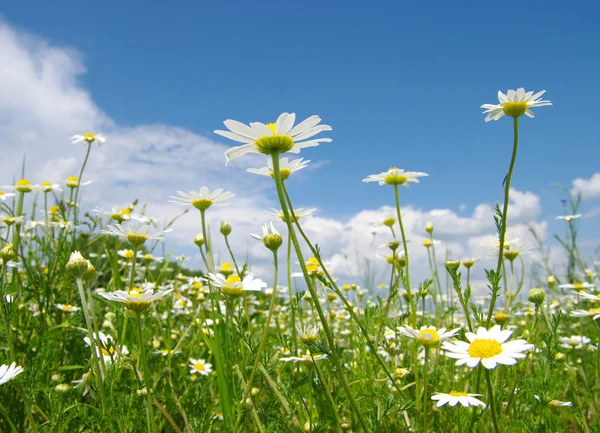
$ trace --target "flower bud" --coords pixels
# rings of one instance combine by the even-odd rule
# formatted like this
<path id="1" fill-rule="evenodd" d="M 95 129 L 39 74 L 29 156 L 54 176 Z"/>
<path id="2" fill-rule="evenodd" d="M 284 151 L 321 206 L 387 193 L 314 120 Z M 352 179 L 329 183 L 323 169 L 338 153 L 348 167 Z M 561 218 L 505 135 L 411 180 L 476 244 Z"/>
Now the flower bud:
<path id="1" fill-rule="evenodd" d="M 251 393 L 250 391 L 251 396 L 255 396 L 258 395 L 259 391 L 260 390 L 256 387 L 252 387 L 254 388 L 251 388 Z"/>
<path id="2" fill-rule="evenodd" d="M 450 260 L 445 262 L 445 267 L 449 270 L 457 270 L 460 266 L 460 261 L 456 260 Z"/>
<path id="3" fill-rule="evenodd" d="M 87 268 L 83 275 L 83 279 L 85 280 L 89 280 L 93 278 L 94 277 L 96 273 L 96 269 L 95 268 L 89 260 L 87 260 Z"/>
<path id="4" fill-rule="evenodd" d="M 428 222 L 425 229 L 426 229 L 427 233 L 432 234 L 434 230 L 434 226 L 433 226 L 432 222 Z"/>
<path id="5" fill-rule="evenodd" d="M 66 266 L 66 270 L 71 274 L 76 277 L 80 277 L 87 271 L 88 267 L 88 261 L 81 255 L 79 251 L 74 251 L 71 255 L 69 260 Z"/>
<path id="6" fill-rule="evenodd" d="M 497 324 L 501 326 L 504 326 L 506 323 L 508 319 L 508 315 L 504 313 L 498 313 L 494 315 L 494 319 Z"/>
<path id="7" fill-rule="evenodd" d="M 555 354 L 554 361 L 558 363 L 562 363 L 565 361 L 566 357 L 567 356 L 563 353 L 559 352 Z"/>
<path id="8" fill-rule="evenodd" d="M 529 291 L 528 298 L 528 300 L 533 303 L 537 306 L 541 305 L 544 302 L 545 298 L 545 292 L 540 288 L 534 288 Z"/>
<path id="9" fill-rule="evenodd" d="M 220 231 L 223 236 L 227 236 L 231 233 L 232 229 L 230 224 L 224 221 L 221 221 L 220 227 Z"/>
<path id="10" fill-rule="evenodd" d="M 263 238 L 263 242 L 264 244 L 269 250 L 274 251 L 278 250 L 280 246 L 281 246 L 283 241 L 281 235 L 277 234 L 268 235 Z"/>
<path id="11" fill-rule="evenodd" d="M 2 249 L 0 251 L 0 259 L 5 262 L 7 262 L 11 260 L 16 257 L 16 253 L 11 243 L 6 243 Z"/>
<path id="12" fill-rule="evenodd" d="M 62 383 L 57 385 L 56 384 L 55 391 L 58 392 L 63 393 L 69 391 L 71 388 L 72 387 L 68 384 Z"/>
<path id="13" fill-rule="evenodd" d="M 553 287 L 557 282 L 557 281 L 554 276 L 550 275 L 547 279 L 547 284 L 551 287 Z"/>
<path id="14" fill-rule="evenodd" d="M 403 379 L 409 375 L 410 373 L 410 371 L 408 369 L 404 368 L 396 368 L 394 374 L 397 379 Z"/>
<path id="15" fill-rule="evenodd" d="M 204 238 L 202 234 L 198 233 L 195 237 L 193 242 L 199 247 L 201 247 L 203 246 L 205 242 Z"/>

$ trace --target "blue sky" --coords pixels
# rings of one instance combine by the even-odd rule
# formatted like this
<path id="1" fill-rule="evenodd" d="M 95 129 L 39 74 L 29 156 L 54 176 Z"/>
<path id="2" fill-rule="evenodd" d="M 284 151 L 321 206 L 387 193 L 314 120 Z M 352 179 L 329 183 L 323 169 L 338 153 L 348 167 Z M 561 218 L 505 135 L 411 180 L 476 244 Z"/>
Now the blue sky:
<path id="1" fill-rule="evenodd" d="M 542 197 L 545 216 L 561 214 L 560 191 L 548 185 L 558 181 L 568 186 L 575 177 L 589 178 L 598 168 L 599 155 L 596 100 L 600 99 L 600 58 L 594 54 L 600 41 L 597 20 L 600 7 L 594 2 L 578 2 L 576 7 L 562 2 L 360 2 L 179 2 L 175 5 L 155 2 L 60 2 L 14 3 L 3 4 L 2 16 L 11 26 L 43 37 L 52 45 L 72 48 L 82 55 L 87 72 L 79 78 L 98 106 L 122 126 L 159 123 L 180 126 L 220 142 L 225 140 L 212 134 L 227 117 L 242 121 L 273 121 L 281 111 L 295 111 L 301 119 L 315 113 L 333 127 L 333 142 L 302 153 L 303 157 L 326 164 L 290 186 L 297 204 L 322 207 L 330 217 L 342 218 L 362 209 L 391 203 L 391 190 L 361 183 L 362 177 L 395 166 L 431 174 L 420 185 L 403 192 L 403 201 L 423 208 L 453 208 L 465 203 L 467 215 L 477 203 L 499 201 L 512 143 L 511 120 L 485 124 L 479 105 L 496 102 L 496 91 L 523 86 L 533 90 L 545 89 L 554 106 L 537 110 L 537 118 L 521 120 L 521 146 L 513 187 L 523 191 L 532 191 Z"/>

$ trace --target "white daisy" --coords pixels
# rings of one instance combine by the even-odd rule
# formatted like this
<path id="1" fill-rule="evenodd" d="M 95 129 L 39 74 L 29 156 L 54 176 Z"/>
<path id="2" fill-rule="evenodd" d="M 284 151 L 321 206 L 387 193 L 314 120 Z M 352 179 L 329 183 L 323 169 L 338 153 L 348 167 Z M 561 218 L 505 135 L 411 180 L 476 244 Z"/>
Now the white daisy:
<path id="1" fill-rule="evenodd" d="M 23 372 L 23 368 L 19 366 L 18 367 L 14 361 L 9 365 L 0 365 L 0 385 L 2 385 L 13 379 L 18 375 Z"/>
<path id="2" fill-rule="evenodd" d="M 293 209 L 293 213 L 297 221 L 304 217 L 312 215 L 317 210 L 314 208 L 308 209 L 300 208 L 296 208 L 298 209 Z M 285 217 L 283 211 L 274 209 L 270 212 L 266 212 L 266 214 L 278 217 L 285 223 Z M 293 218 L 290 211 L 290 216 L 293 220 Z"/>
<path id="3" fill-rule="evenodd" d="M 515 91 L 509 89 L 506 95 L 500 91 L 498 93 L 499 104 L 485 104 L 480 107 L 486 110 L 482 113 L 487 115 L 484 121 L 497 120 L 506 115 L 516 118 L 524 114 L 533 119 L 534 113 L 530 110 L 533 108 L 552 105 L 550 101 L 538 99 L 547 91 L 544 90 L 534 94 L 534 91 L 525 92 L 524 88 L 520 88 Z"/>
<path id="4" fill-rule="evenodd" d="M 114 225 L 108 225 L 106 230 L 101 230 L 100 233 L 121 237 L 127 239 L 133 246 L 139 246 L 143 244 L 148 240 L 165 240 L 164 235 L 166 233 L 172 231 L 172 229 L 168 229 L 152 233 L 148 233 L 149 224 L 140 223 L 136 226 L 130 222 L 126 227 L 118 223 Z"/>
<path id="5" fill-rule="evenodd" d="M 235 196 L 235 194 L 230 192 L 224 192 L 224 190 L 220 188 L 211 192 L 207 187 L 204 186 L 200 188 L 199 192 L 191 191 L 188 193 L 181 191 L 176 191 L 181 197 L 171 196 L 174 200 L 170 200 L 170 202 L 188 206 L 193 206 L 199 210 L 203 211 L 212 206 L 225 206 L 231 203 L 224 203 L 224 201 L 229 200 Z"/>
<path id="6" fill-rule="evenodd" d="M 75 312 L 80 310 L 80 308 L 76 306 L 67 304 L 55 304 L 56 308 L 64 312 L 71 313 Z"/>
<path id="7" fill-rule="evenodd" d="M 563 284 L 558 287 L 561 289 L 570 289 L 574 290 L 578 292 L 581 292 L 586 290 L 595 288 L 595 285 L 587 282 L 582 282 L 584 283 L 579 283 Z"/>
<path id="8" fill-rule="evenodd" d="M 582 349 L 591 342 L 591 339 L 587 337 L 578 335 L 574 335 L 569 337 L 561 337 L 560 339 L 561 347 L 568 349 Z"/>
<path id="9" fill-rule="evenodd" d="M 308 139 L 324 131 L 332 131 L 331 127 L 327 125 L 319 125 L 321 118 L 315 115 L 311 116 L 294 127 L 295 119 L 295 113 L 282 113 L 275 123 L 264 124 L 259 122 L 252 123 L 248 126 L 238 121 L 228 120 L 223 122 L 230 131 L 215 130 L 214 133 L 244 144 L 230 149 L 225 152 L 226 163 L 247 153 L 261 153 L 270 155 L 276 152 L 282 154 L 287 152 L 298 153 L 304 148 L 317 146 L 322 142 L 331 142 L 331 138 Z"/>
<path id="10" fill-rule="evenodd" d="M 377 174 L 370 175 L 362 181 L 364 182 L 377 182 L 381 185 L 402 185 L 409 188 L 409 182 L 419 183 L 418 177 L 428 176 L 428 174 L 423 172 L 407 172 L 401 169 L 392 166 L 388 171 Z"/>
<path id="11" fill-rule="evenodd" d="M 179 350 L 167 349 L 163 349 L 161 350 L 157 350 L 152 353 L 157 354 L 164 356 L 162 357 L 165 357 L 169 355 L 169 354 L 173 355 L 183 353 Z"/>
<path id="12" fill-rule="evenodd" d="M 579 317 L 592 317 L 594 321 L 600 319 L 600 308 L 591 308 L 588 310 L 574 310 L 569 314 L 573 317 L 581 318 Z"/>
<path id="13" fill-rule="evenodd" d="M 133 219 L 142 222 L 149 222 L 149 219 L 144 216 L 137 214 L 132 213 L 132 208 L 125 206 L 126 207 L 113 206 L 111 210 L 109 211 L 99 207 L 96 207 L 92 212 L 111 217 L 114 220 L 120 223 Z"/>
<path id="14" fill-rule="evenodd" d="M 436 393 L 432 395 L 431 399 L 437 402 L 436 407 L 441 407 L 447 404 L 453 407 L 460 403 L 463 407 L 478 406 L 485 408 L 486 404 L 474 397 L 482 396 L 479 394 L 469 394 L 462 392 L 451 391 L 450 393 Z"/>
<path id="15" fill-rule="evenodd" d="M 272 222 L 268 222 L 270 223 L 263 224 L 262 229 L 263 233 L 262 237 L 258 235 L 254 234 L 250 234 L 250 236 L 257 240 L 262 241 L 265 246 L 272 251 L 277 250 L 281 246 L 282 242 L 282 238 L 278 231 L 275 228 Z"/>
<path id="16" fill-rule="evenodd" d="M 5 201 L 6 201 L 7 198 L 12 197 L 16 194 L 12 193 L 7 193 L 1 190 L 0 191 L 0 200 Z"/>
<path id="17" fill-rule="evenodd" d="M 409 326 L 402 326 L 397 328 L 401 334 L 410 338 L 416 339 L 419 344 L 428 347 L 436 345 L 441 341 L 452 338 L 462 328 L 457 328 L 450 331 L 446 332 L 446 328 L 442 328 L 438 329 L 434 326 L 422 326 L 418 331 Z"/>
<path id="18" fill-rule="evenodd" d="M 17 181 L 15 185 L 6 185 L 1 187 L 4 189 L 10 190 L 27 193 L 28 192 L 32 192 L 37 186 L 38 185 L 33 185 L 29 180 L 25 179 L 19 179 L 21 180 Z"/>
<path id="19" fill-rule="evenodd" d="M 105 364 L 112 364 L 112 362 L 116 360 L 119 355 L 125 355 L 129 354 L 128 350 L 126 346 L 121 346 L 118 350 L 114 344 L 113 339 L 110 335 L 107 335 L 100 331 L 98 334 L 94 334 L 97 352 L 98 356 L 101 356 Z M 90 338 L 85 336 L 84 341 L 88 347 L 90 345 Z"/>
<path id="20" fill-rule="evenodd" d="M 149 287 L 142 290 L 137 290 L 125 291 L 119 290 L 112 292 L 97 292 L 99 296 L 111 301 L 123 303 L 127 309 L 134 311 L 142 311 L 148 308 L 153 302 L 166 296 L 174 290 L 172 289 L 154 292 L 154 287 Z"/>
<path id="21" fill-rule="evenodd" d="M 63 190 L 61 189 L 59 184 L 53 184 L 50 182 L 44 181 L 46 182 L 43 182 L 39 185 L 35 185 L 33 189 L 34 192 L 41 192 L 45 193 L 54 192 L 59 192 Z"/>
<path id="22" fill-rule="evenodd" d="M 571 222 L 572 220 L 580 218 L 583 215 L 581 214 L 577 214 L 573 215 L 568 215 L 558 216 L 557 215 L 556 220 L 566 220 L 567 222 Z"/>
<path id="23" fill-rule="evenodd" d="M 287 157 L 280 158 L 280 175 L 282 180 L 286 180 L 291 174 L 302 169 L 306 167 L 310 161 L 309 160 L 305 161 L 301 158 L 289 161 Z M 247 172 L 267 176 L 274 178 L 273 164 L 272 159 L 267 159 L 267 167 L 263 167 L 259 169 L 249 168 L 248 167 Z"/>
<path id="24" fill-rule="evenodd" d="M 497 325 L 488 330 L 482 327 L 478 328 L 477 333 L 467 332 L 465 334 L 469 342 L 455 341 L 454 343 L 444 342 L 441 348 L 446 351 L 445 355 L 451 358 L 458 359 L 456 365 L 466 365 L 472 369 L 481 363 L 487 369 L 494 369 L 498 364 L 509 365 L 513 365 L 517 363 L 517 359 L 527 357 L 523 352 L 529 351 L 534 349 L 533 344 L 528 344 L 526 340 L 515 340 L 505 343 L 513 333 L 509 330 L 502 330 L 501 326 Z"/>
<path id="25" fill-rule="evenodd" d="M 92 183 L 92 181 L 82 182 L 80 182 L 79 178 L 75 176 L 70 176 L 66 179 L 62 183 L 69 188 L 73 189 L 78 187 L 86 186 Z"/>
<path id="26" fill-rule="evenodd" d="M 84 142 L 84 141 L 90 144 L 94 142 L 98 142 L 100 144 L 98 145 L 106 143 L 106 138 L 100 133 L 96 134 L 91 132 L 88 132 L 82 135 L 74 135 L 70 138 L 73 144 Z"/>
<path id="27" fill-rule="evenodd" d="M 292 362 L 297 363 L 299 362 L 307 364 L 311 364 L 315 361 L 321 360 L 327 358 L 327 354 L 315 355 L 305 354 L 299 357 L 294 356 L 282 358 L 279 359 L 279 361 L 284 362 Z"/>
<path id="28" fill-rule="evenodd" d="M 588 293 L 583 291 L 578 293 L 581 298 L 593 301 L 600 301 L 600 293 L 596 294 Z"/>
<path id="29" fill-rule="evenodd" d="M 212 371 L 212 364 L 208 363 L 202 359 L 196 359 L 190 358 L 190 374 L 200 374 L 204 376 L 208 376 Z"/>
<path id="30" fill-rule="evenodd" d="M 248 291 L 261 291 L 261 289 L 267 287 L 267 283 L 259 279 L 255 279 L 251 274 L 247 274 L 242 281 L 238 275 L 230 275 L 226 278 L 221 274 L 215 274 L 209 273 L 208 275 L 211 282 L 216 286 L 220 288 L 223 294 L 235 297 L 236 296 L 240 296 Z"/>
<path id="31" fill-rule="evenodd" d="M 80 388 L 84 388 L 82 396 L 89 394 L 93 397 L 94 396 L 94 392 L 92 388 L 93 376 L 91 372 L 87 372 L 82 375 L 81 380 L 72 381 L 75 389 Z"/>
<path id="32" fill-rule="evenodd" d="M 551 408 L 570 407 L 574 405 L 572 404 L 574 403 L 570 402 L 555 400 L 552 400 L 546 404 Z"/>

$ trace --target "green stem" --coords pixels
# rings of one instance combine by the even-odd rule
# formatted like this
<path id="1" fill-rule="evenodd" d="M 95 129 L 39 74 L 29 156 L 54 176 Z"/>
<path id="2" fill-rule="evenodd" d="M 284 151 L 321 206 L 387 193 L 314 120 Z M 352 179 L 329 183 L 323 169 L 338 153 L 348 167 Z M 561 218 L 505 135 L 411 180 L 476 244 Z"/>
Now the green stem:
<path id="1" fill-rule="evenodd" d="M 76 231 L 78 212 L 77 203 L 82 176 L 90 153 L 91 147 L 92 142 L 87 142 L 88 144 L 85 156 L 84 161 L 81 168 L 79 173 L 77 185 L 75 193 L 74 204 L 73 202 L 74 207 L 73 230 L 72 249 L 76 248 L 75 247 L 76 237 Z"/>
<path id="2" fill-rule="evenodd" d="M 135 275 L 137 258 L 138 246 L 133 244 L 133 258 L 132 267 L 131 271 L 129 284 L 128 288 L 128 292 L 130 292 L 134 289 L 135 279 Z M 125 345 L 125 339 L 127 330 L 128 320 L 129 315 L 126 309 L 120 341 Z"/>
<path id="3" fill-rule="evenodd" d="M 427 398 L 428 394 L 427 390 L 428 386 L 428 368 L 429 352 L 429 348 L 425 346 L 424 370 L 423 381 L 424 385 L 423 394 L 423 425 L 424 427 L 423 432 L 428 432 L 428 400 Z"/>
<path id="4" fill-rule="evenodd" d="M 519 136 L 518 117 L 513 117 L 514 123 L 513 122 L 514 133 L 514 141 L 512 155 L 508 173 L 505 180 L 504 202 L 503 205 L 502 219 L 500 228 L 498 257 L 496 269 L 496 274 L 500 273 L 502 268 L 507 221 L 509 203 L 510 193 L 510 186 L 518 150 L 518 140 Z M 492 300 L 490 306 L 486 322 L 488 328 L 492 318 L 497 296 L 492 296 Z"/>
<path id="5" fill-rule="evenodd" d="M 411 307 L 411 325 L 416 328 L 416 318 L 417 308 L 414 301 L 411 291 L 410 278 L 410 271 L 408 250 L 406 237 L 400 210 L 400 201 L 399 196 L 398 185 L 394 185 L 395 199 L 396 208 L 397 216 L 401 232 L 404 251 L 405 257 L 405 279 L 404 283 L 408 296 L 408 302 Z"/>
<path id="6" fill-rule="evenodd" d="M 146 389 L 147 403 L 147 420 L 148 432 L 151 433 L 155 431 L 153 411 L 153 406 L 151 394 L 150 377 L 147 364 L 145 350 L 145 343 L 142 330 L 141 317 L 141 312 L 136 311 L 136 318 L 140 351 L 140 358 L 142 366 L 143 380 Z"/>
<path id="7" fill-rule="evenodd" d="M 228 236 L 224 236 L 226 246 L 230 255 L 236 270 L 237 275 L 241 278 L 242 276 L 241 274 L 238 266 L 233 253 L 230 247 L 230 245 L 228 241 Z"/>
<path id="8" fill-rule="evenodd" d="M 290 236 L 292 240 L 296 254 L 300 263 L 300 266 L 318 314 L 331 351 L 331 358 L 334 365 L 334 371 L 337 376 L 362 427 L 365 432 L 369 431 L 361 412 L 353 396 L 343 372 L 343 368 L 339 358 L 339 354 L 336 347 L 328 322 L 324 314 L 315 288 L 312 283 L 306 267 L 303 255 L 294 230 L 283 191 L 283 183 L 281 179 L 279 164 L 279 153 L 275 151 L 272 155 L 274 177 L 276 185 L 277 192 Z"/>
<path id="9" fill-rule="evenodd" d="M 499 433 L 499 431 L 496 414 L 496 406 L 494 401 L 493 390 L 489 370 L 485 368 L 485 375 L 488 391 L 488 400 L 490 404 L 490 410 L 495 433 Z M 484 368 L 482 365 L 480 368 Z"/>
<path id="10" fill-rule="evenodd" d="M 294 350 L 294 353 L 296 353 L 297 347 L 297 341 L 296 318 L 296 307 L 294 302 L 294 298 L 292 289 L 291 270 L 291 237 L 288 232 L 287 245 L 287 278 L 289 299 L 291 312 L 290 317 L 292 340 L 292 346 Z"/>

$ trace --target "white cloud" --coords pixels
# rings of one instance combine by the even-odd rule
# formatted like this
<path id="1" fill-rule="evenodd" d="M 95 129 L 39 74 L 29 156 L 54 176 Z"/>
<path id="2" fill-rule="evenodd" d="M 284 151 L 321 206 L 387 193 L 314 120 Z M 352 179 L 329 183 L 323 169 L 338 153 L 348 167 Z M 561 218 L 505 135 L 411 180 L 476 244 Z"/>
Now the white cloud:
<path id="1" fill-rule="evenodd" d="M 226 146 L 178 126 L 156 124 L 125 127 L 100 109 L 79 79 L 85 72 L 82 55 L 69 48 L 54 46 L 37 37 L 20 32 L 0 21 L 0 88 L 0 139 L 5 149 L 0 165 L 4 185 L 20 172 L 22 155 L 27 154 L 27 176 L 34 182 L 63 179 L 70 175 L 76 175 L 83 158 L 84 146 L 71 144 L 67 137 L 90 130 L 103 132 L 110 140 L 102 147 L 94 146 L 84 177 L 94 182 L 85 190 L 83 208 L 90 209 L 97 204 L 103 207 L 127 203 L 136 198 L 147 205 L 147 213 L 161 220 L 169 220 L 184 210 L 167 200 L 178 190 L 196 190 L 202 185 L 230 190 L 237 194 L 230 207 L 210 209 L 208 213 L 220 260 L 229 260 L 217 230 L 221 218 L 232 223 L 234 229 L 230 239 L 241 263 L 249 256 L 254 271 L 270 279 L 271 252 L 249 237 L 248 233 L 260 233 L 260 225 L 269 219 L 262 210 L 276 206 L 270 179 L 245 174 L 241 164 L 264 165 L 264 157 L 251 157 L 226 169 L 223 154 Z M 336 274 L 346 280 L 364 280 L 366 269 L 373 274 L 377 283 L 383 280 L 387 268 L 384 260 L 376 257 L 389 251 L 379 246 L 392 238 L 387 227 L 373 228 L 373 223 L 396 211 L 390 207 L 362 210 L 344 220 L 328 218 L 326 208 L 319 215 L 301 220 L 310 239 L 320 246 L 323 256 L 333 262 Z M 474 206 L 470 216 L 459 215 L 450 209 L 425 210 L 409 206 L 402 210 L 411 256 L 414 281 L 429 276 L 427 251 L 421 243 L 426 236 L 425 223 L 434 222 L 436 237 L 444 241 L 439 248 L 438 258 L 441 263 L 447 247 L 451 258 L 481 255 L 494 241 L 493 204 L 485 203 Z M 540 197 L 532 193 L 512 190 L 509 219 L 511 236 L 526 236 L 526 223 L 538 218 L 541 211 Z M 194 208 L 175 223 L 166 250 L 195 256 L 194 264 L 201 264 L 192 238 L 200 229 L 198 212 Z M 313 161 L 312 169 L 325 165 L 329 161 Z M 594 176 L 595 188 L 600 192 L 600 174 Z M 538 223 L 538 229 L 545 233 L 546 223 Z M 277 225 L 284 232 L 283 224 L 278 220 Z M 460 205 L 461 213 L 468 208 Z M 365 260 L 372 260 L 369 268 Z"/>
<path id="2" fill-rule="evenodd" d="M 583 198 L 592 198 L 600 196 L 600 173 L 595 173 L 588 179 L 578 178 L 572 181 L 573 188 L 572 188 L 571 192 L 575 194 L 581 193 Z"/>

